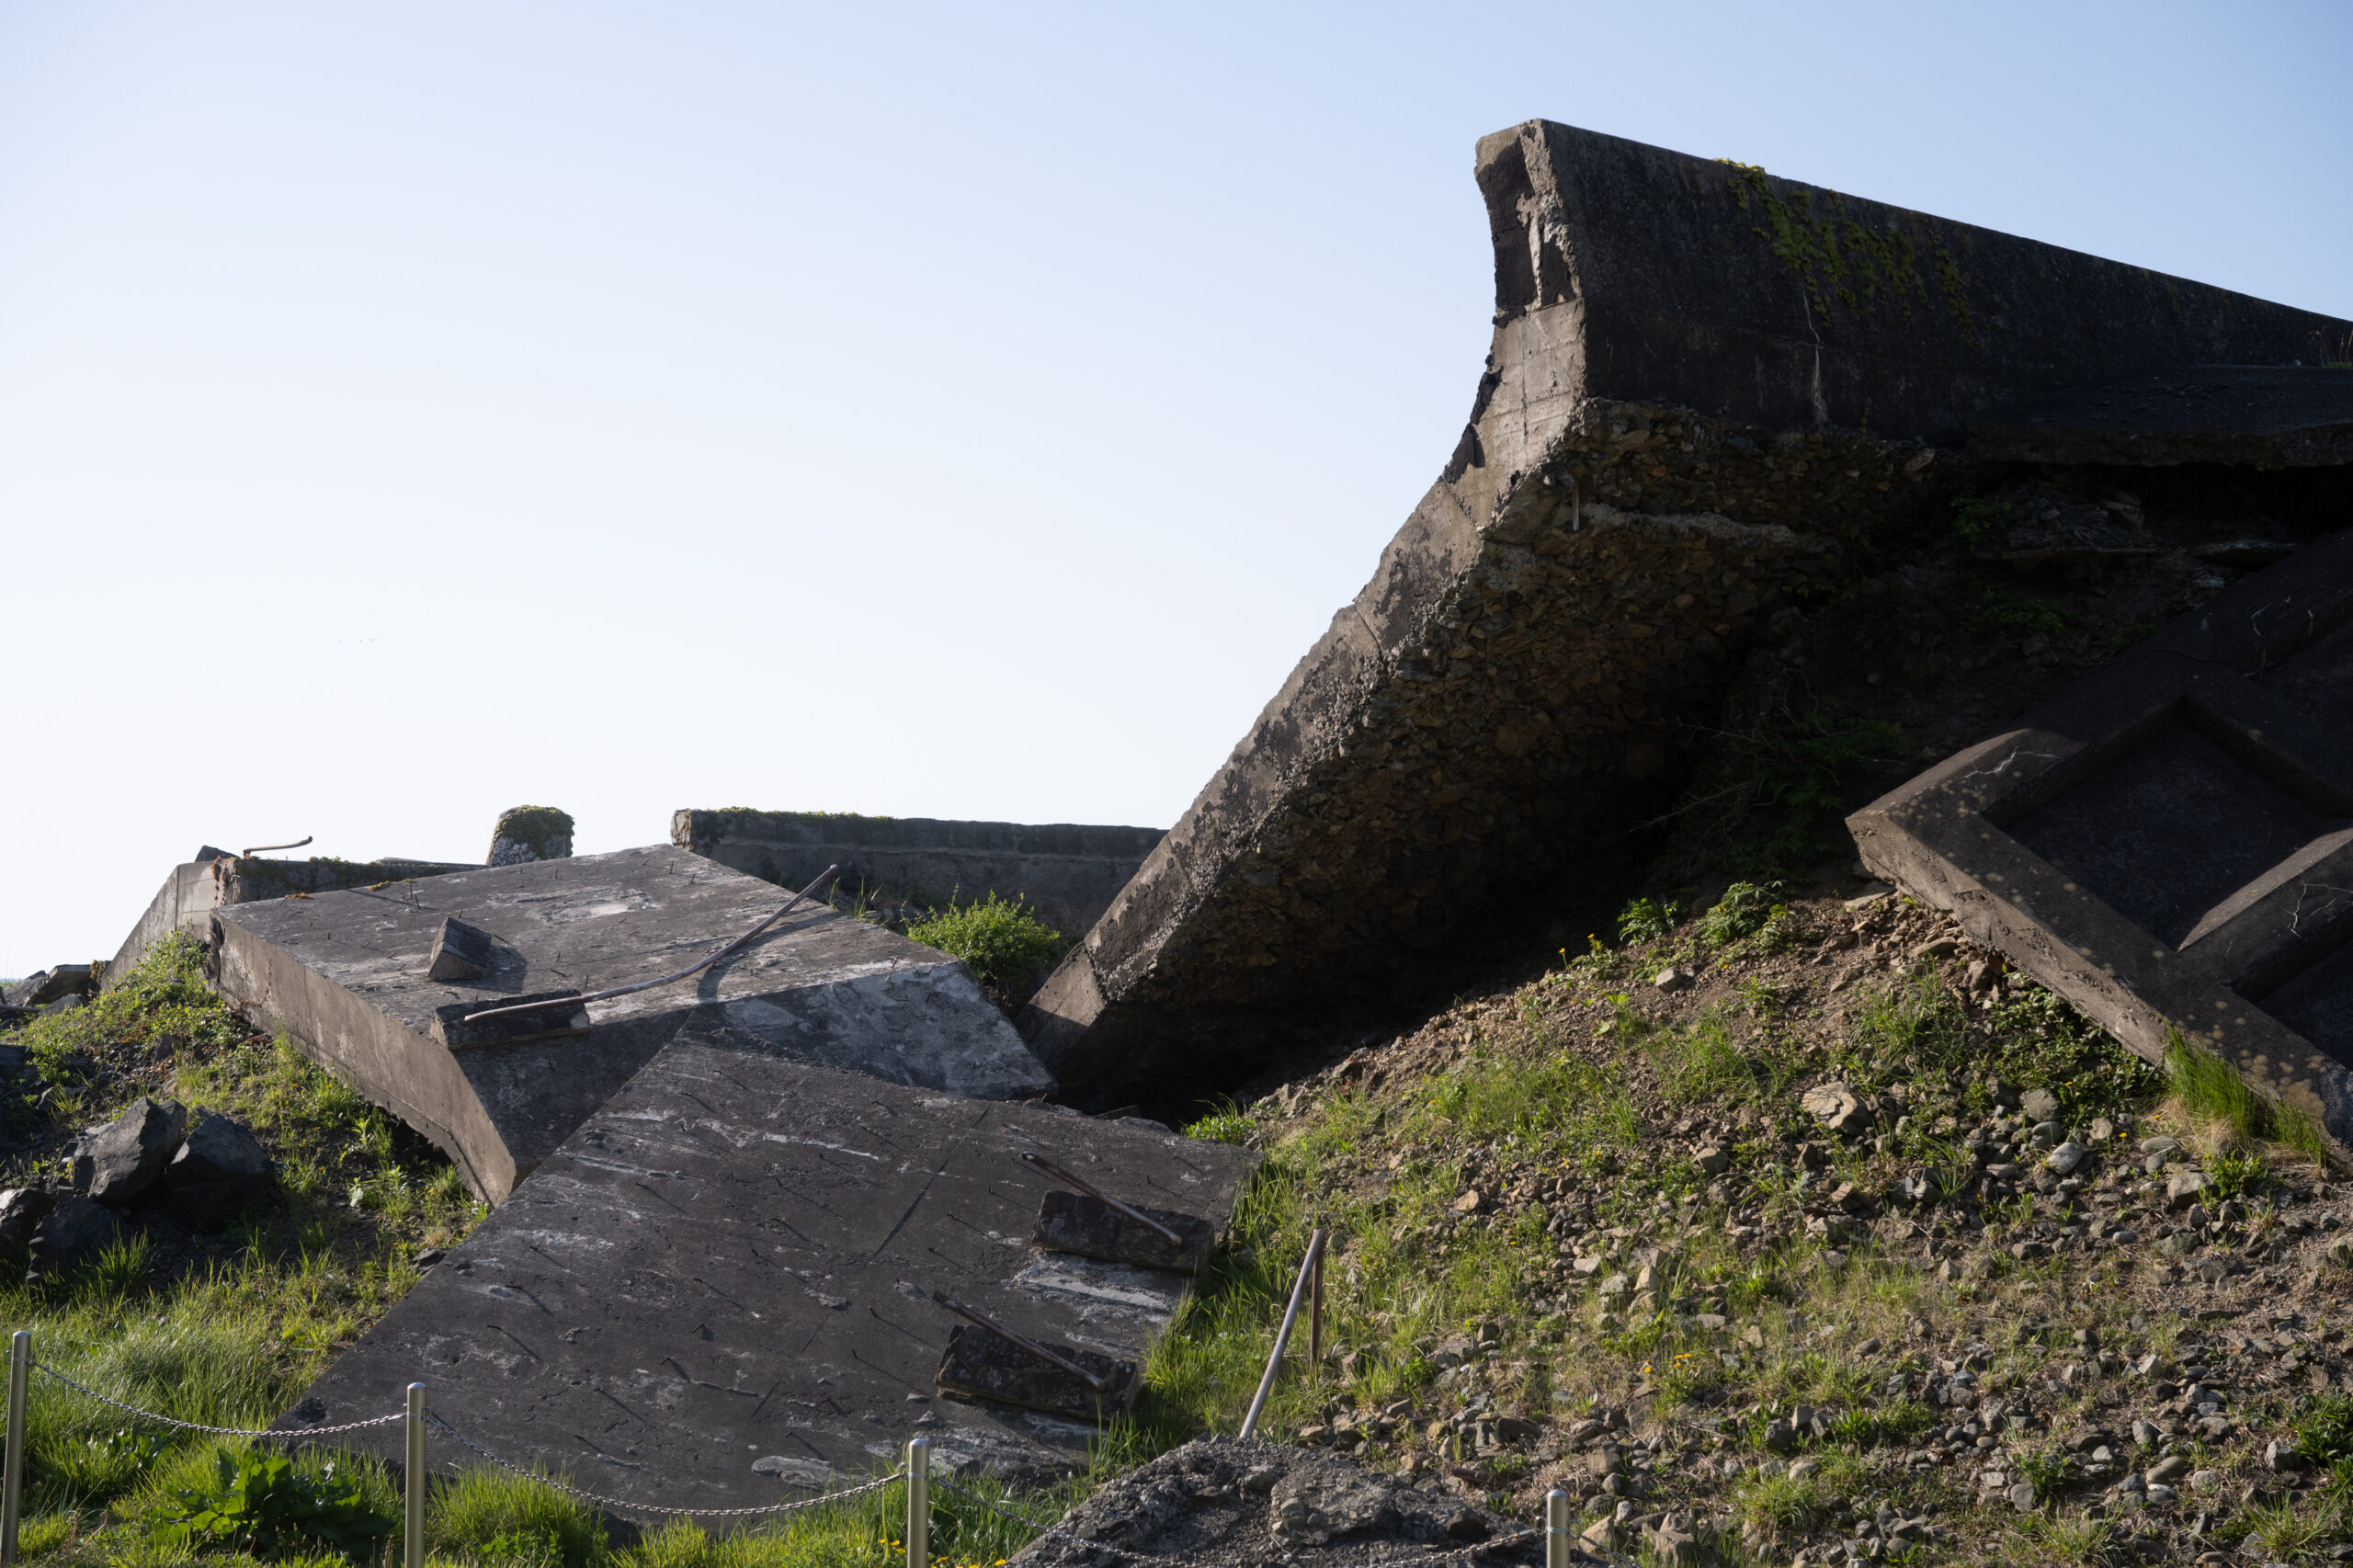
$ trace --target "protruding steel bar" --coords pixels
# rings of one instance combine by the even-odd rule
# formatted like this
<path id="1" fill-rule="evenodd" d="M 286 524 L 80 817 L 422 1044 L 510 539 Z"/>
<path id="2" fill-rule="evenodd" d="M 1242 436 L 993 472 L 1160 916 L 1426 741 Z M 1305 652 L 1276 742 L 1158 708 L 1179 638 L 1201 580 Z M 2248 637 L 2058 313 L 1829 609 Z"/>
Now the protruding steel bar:
<path id="1" fill-rule="evenodd" d="M 28 1377 L 31 1362 L 31 1333 L 20 1330 L 12 1335 L 6 1428 L 5 1478 L 0 1480 L 0 1565 L 13 1565 L 17 1560 L 20 1510 L 27 1463 L 26 1431 Z"/>
<path id="2" fill-rule="evenodd" d="M 303 839 L 286 844 L 251 847 L 242 850 L 240 858 L 249 858 L 263 853 L 304 846 L 309 845 L 313 841 L 314 835 L 306 835 Z"/>
<path id="3" fill-rule="evenodd" d="M 404 1568 L 423 1568 L 426 1561 L 426 1384 L 414 1381 L 407 1386 L 405 1430 L 405 1480 L 404 1559 Z"/>
<path id="4" fill-rule="evenodd" d="M 931 1299 L 938 1304 L 974 1324 L 986 1329 L 1038 1358 L 1061 1368 L 1087 1383 L 1098 1395 L 1108 1393 L 1110 1386 L 1108 1381 L 1090 1372 L 1074 1361 L 1040 1344 L 1016 1333 L 965 1304 L 936 1290 L 931 1292 Z"/>
<path id="5" fill-rule="evenodd" d="M 666 976 L 578 996 L 486 1009 L 466 1015 L 461 1022 L 472 1023 L 506 1014 L 544 1011 L 559 1006 L 573 1007 L 669 984 L 695 974 L 747 946 L 812 894 L 839 869 L 837 865 L 831 865 L 813 881 L 758 926 L 692 964 Z"/>
<path id="6" fill-rule="evenodd" d="M 1032 1153 L 1023 1151 L 1014 1153 L 1017 1160 L 1037 1167 L 1051 1176 L 1085 1194 L 1095 1198 L 1112 1209 L 1157 1233 L 1172 1246 L 1181 1246 L 1183 1238 L 1175 1230 L 1151 1218 L 1138 1210 L 1109 1196 L 1076 1176 Z"/>
<path id="7" fill-rule="evenodd" d="M 907 1568 L 928 1568 L 930 1439 L 919 1436 L 909 1442 L 906 1456 L 907 1494 L 907 1517 L 905 1537 Z"/>
<path id="8" fill-rule="evenodd" d="M 1563 1489 L 1554 1488 L 1547 1493 L 1545 1539 L 1546 1568 L 1571 1568 L 1574 1559 L 1571 1528 L 1571 1494 Z"/>
<path id="9" fill-rule="evenodd" d="M 1321 1256 L 1326 1235 L 1324 1229 L 1317 1228 L 1313 1232 L 1272 1351 L 1238 1436 L 1245 1438 L 1252 1437 L 1276 1380 L 1279 1365 L 1309 1285 L 1310 1276 Z"/>
<path id="10" fill-rule="evenodd" d="M 1309 1357 L 1312 1380 L 1320 1384 L 1323 1367 L 1323 1304 L 1324 1297 L 1322 1277 L 1323 1258 L 1319 1251 L 1313 1263 L 1310 1282 L 1310 1317 Z"/>

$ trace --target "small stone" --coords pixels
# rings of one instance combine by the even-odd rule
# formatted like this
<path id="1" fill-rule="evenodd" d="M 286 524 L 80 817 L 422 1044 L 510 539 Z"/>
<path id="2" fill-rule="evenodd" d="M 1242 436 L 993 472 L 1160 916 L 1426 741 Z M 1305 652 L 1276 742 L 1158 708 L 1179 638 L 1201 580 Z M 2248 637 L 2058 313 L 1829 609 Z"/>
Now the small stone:
<path id="1" fill-rule="evenodd" d="M 2081 1165 L 2088 1151 L 2085 1146 L 2071 1140 L 2061 1144 L 2046 1156 L 2044 1162 L 2047 1168 L 2062 1176 L 2070 1175 Z"/>
<path id="2" fill-rule="evenodd" d="M 2020 1096 L 2019 1108 L 2029 1121 L 2039 1123 L 2052 1120 L 2060 1114 L 2061 1105 L 2057 1096 L 2045 1089 L 2030 1089 Z"/>
<path id="3" fill-rule="evenodd" d="M 2165 1199 L 2168 1207 L 2177 1210 L 2185 1209 L 2196 1203 L 2211 1187 L 2211 1184 L 2202 1172 L 2191 1167 L 2183 1167 L 2167 1178 Z"/>
<path id="4" fill-rule="evenodd" d="M 2117 1131 L 2113 1122 L 2107 1116 L 2096 1117 L 2088 1129 L 2089 1137 L 2095 1145 L 2107 1143 L 2116 1138 Z"/>
<path id="5" fill-rule="evenodd" d="M 2306 1460 L 2292 1443 L 2273 1439 L 2267 1447 L 2264 1457 L 2267 1469 L 2280 1472 L 2292 1472 L 2305 1469 Z"/>
<path id="6" fill-rule="evenodd" d="M 2200 1494 L 2211 1494 L 2219 1488 L 2222 1478 L 2220 1471 L 2209 1469 L 2194 1471 L 2189 1478 L 2190 1490 Z"/>
<path id="7" fill-rule="evenodd" d="M 1707 1145 L 1697 1150 L 1693 1158 L 1703 1174 L 1710 1177 L 1721 1177 L 1731 1169 L 1732 1158 L 1728 1151 L 1720 1146 Z"/>
<path id="8" fill-rule="evenodd" d="M 1463 1191 L 1453 1202 L 1452 1207 L 1456 1212 L 1465 1214 L 1476 1213 L 1483 1206 L 1485 1200 L 1483 1193 L 1476 1189 Z"/>
<path id="9" fill-rule="evenodd" d="M 2023 1481 L 2009 1486 L 2006 1494 L 2008 1501 L 2015 1510 L 2021 1513 L 2032 1512 L 2038 1501 L 2036 1490 L 2031 1483 Z"/>
<path id="10" fill-rule="evenodd" d="M 1701 1548 L 1696 1538 L 1671 1523 L 1662 1523 L 1650 1537 L 1653 1560 L 1657 1564 L 1682 1568 L 1699 1563 L 1702 1559 Z"/>
<path id="11" fill-rule="evenodd" d="M 2180 1146 L 2176 1140 L 2168 1136 L 2155 1135 L 2141 1141 L 2137 1148 L 2144 1154 L 2170 1154 L 2178 1152 Z"/>
<path id="12" fill-rule="evenodd" d="M 1673 993 L 1681 991 L 1693 985 L 1697 975 L 1688 968 L 1675 966 L 1659 971 L 1652 983 L 1662 992 Z"/>
<path id="13" fill-rule="evenodd" d="M 2190 1462 L 2181 1456 L 2172 1456 L 2159 1460 L 2144 1471 L 2146 1481 L 2152 1485 L 2171 1483 L 2190 1471 Z"/>

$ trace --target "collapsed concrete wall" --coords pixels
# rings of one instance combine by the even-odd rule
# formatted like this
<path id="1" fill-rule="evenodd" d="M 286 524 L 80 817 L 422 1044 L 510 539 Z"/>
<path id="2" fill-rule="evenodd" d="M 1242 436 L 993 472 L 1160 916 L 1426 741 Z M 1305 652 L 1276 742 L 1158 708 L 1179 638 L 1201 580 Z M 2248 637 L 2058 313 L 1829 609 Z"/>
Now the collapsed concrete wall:
<path id="1" fill-rule="evenodd" d="M 111 986 L 129 974 L 151 948 L 170 932 L 179 931 L 210 942 L 212 913 L 223 907 L 293 895 L 374 886 L 474 869 L 467 865 L 396 858 L 362 862 L 320 858 L 299 861 L 277 860 L 210 851 L 174 869 L 105 970 L 105 983 Z"/>
<path id="2" fill-rule="evenodd" d="M 768 812 L 739 809 L 677 811 L 672 823 L 672 844 L 777 884 L 799 889 L 833 864 L 842 868 L 837 887 L 853 897 L 860 888 L 936 904 L 950 899 L 1025 898 L 1049 926 L 1072 937 L 1092 926 L 1165 835 L 1159 828 L 949 821 L 824 812 Z"/>
<path id="3" fill-rule="evenodd" d="M 1409 969 L 1469 911 L 1519 890 L 1574 878 L 1666 802 L 1681 726 L 1710 718 L 1749 634 L 1777 595 L 1854 541 L 1919 516 L 1968 473 L 1967 425 L 2054 390 L 2185 363 L 2313 364 L 2341 356 L 2349 324 L 2047 245 L 1550 122 L 1532 121 L 1481 142 L 1476 165 L 1496 258 L 1495 334 L 1470 421 L 1440 478 L 1230 758 L 1024 1014 L 1023 1034 L 1070 1090 L 1108 1099 L 1151 1082 L 1181 1057 L 1198 1073 L 1265 1048 L 1249 1017 L 1343 996 L 1369 977 Z"/>

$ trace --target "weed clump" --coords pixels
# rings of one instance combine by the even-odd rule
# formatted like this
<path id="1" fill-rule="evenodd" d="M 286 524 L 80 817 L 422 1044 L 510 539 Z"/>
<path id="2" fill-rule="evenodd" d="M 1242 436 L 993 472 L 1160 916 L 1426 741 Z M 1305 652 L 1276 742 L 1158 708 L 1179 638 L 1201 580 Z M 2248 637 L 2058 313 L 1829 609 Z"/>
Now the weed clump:
<path id="1" fill-rule="evenodd" d="M 1001 1001 L 1025 998 L 1043 971 L 1060 957 L 1067 945 L 1063 935 L 1043 923 L 1022 899 L 1004 900 L 993 892 L 981 900 L 959 904 L 952 897 L 945 909 L 907 927 L 909 938 L 961 959 Z"/>

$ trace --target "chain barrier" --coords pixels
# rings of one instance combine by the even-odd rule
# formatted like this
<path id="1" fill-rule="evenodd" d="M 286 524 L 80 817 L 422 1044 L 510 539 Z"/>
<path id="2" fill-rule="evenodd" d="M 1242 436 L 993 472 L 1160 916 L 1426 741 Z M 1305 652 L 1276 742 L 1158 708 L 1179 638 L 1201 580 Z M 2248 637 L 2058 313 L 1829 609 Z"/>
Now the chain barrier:
<path id="1" fill-rule="evenodd" d="M 405 1419 L 404 1412 L 330 1426 L 306 1427 L 291 1430 L 260 1430 L 221 1427 L 181 1420 L 129 1404 L 96 1391 L 42 1362 L 31 1362 L 31 1369 L 79 1392 L 135 1417 L 182 1429 L 212 1435 L 265 1439 L 334 1434 L 393 1424 Z"/>
<path id="2" fill-rule="evenodd" d="M 483 1447 L 428 1407 L 426 1418 L 462 1445 L 496 1466 L 585 1502 L 624 1512 L 651 1513 L 699 1517 L 742 1517 L 781 1514 L 831 1504 L 892 1485 L 908 1475 L 904 1467 L 868 1483 L 808 1498 L 761 1506 L 722 1508 L 675 1507 L 611 1498 L 571 1485 L 541 1471 L 524 1469 Z"/>

